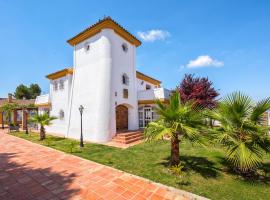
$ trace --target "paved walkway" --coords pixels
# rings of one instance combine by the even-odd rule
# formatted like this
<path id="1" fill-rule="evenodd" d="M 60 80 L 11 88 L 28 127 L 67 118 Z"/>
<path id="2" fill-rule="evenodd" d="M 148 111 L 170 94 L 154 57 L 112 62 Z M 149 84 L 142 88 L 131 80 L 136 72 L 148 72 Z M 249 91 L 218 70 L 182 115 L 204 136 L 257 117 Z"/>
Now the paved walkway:
<path id="1" fill-rule="evenodd" d="M 184 197 L 181 191 L 171 189 L 162 185 L 156 184 L 132 175 L 86 160 L 26 141 L 22 139 L 11 136 L 0 131 L 0 200 L 11 199 L 17 200 L 32 199 L 42 200 L 71 199 L 106 199 L 111 200 L 115 199 L 119 200 L 142 199 L 168 199 L 187 200 L 191 198 Z"/>

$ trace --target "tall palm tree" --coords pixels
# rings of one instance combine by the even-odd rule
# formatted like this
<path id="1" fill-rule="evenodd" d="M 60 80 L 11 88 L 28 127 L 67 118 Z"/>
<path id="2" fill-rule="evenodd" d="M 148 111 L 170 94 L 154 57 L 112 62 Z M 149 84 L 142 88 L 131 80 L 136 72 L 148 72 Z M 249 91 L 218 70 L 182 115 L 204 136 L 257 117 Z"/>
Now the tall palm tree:
<path id="1" fill-rule="evenodd" d="M 44 140 L 46 137 L 45 130 L 45 126 L 46 126 L 50 125 L 53 120 L 57 119 L 56 117 L 50 116 L 49 115 L 46 111 L 44 114 L 35 114 L 32 118 L 31 117 L 29 121 L 33 123 L 39 124 L 40 126 L 40 140 Z"/>
<path id="2" fill-rule="evenodd" d="M 147 141 L 162 140 L 166 136 L 170 137 L 171 143 L 171 155 L 170 164 L 171 166 L 178 165 L 180 161 L 179 154 L 179 144 L 184 137 L 192 141 L 199 141 L 201 131 L 205 123 L 203 115 L 201 113 L 202 110 L 194 106 L 195 104 L 191 102 L 187 102 L 185 103 L 181 102 L 179 93 L 176 92 L 171 96 L 168 104 L 164 104 L 159 100 L 156 102 L 157 106 L 156 110 L 160 117 L 158 120 L 150 123 L 148 125 L 145 129 L 144 134 Z"/>
<path id="3" fill-rule="evenodd" d="M 211 111 L 210 112 L 210 117 L 217 121 L 217 126 L 213 130 L 216 140 L 227 147 L 226 158 L 233 165 L 235 170 L 242 173 L 247 173 L 259 166 L 262 161 L 263 153 L 266 152 L 270 153 L 270 141 L 269 132 L 270 130 L 268 125 L 266 125 L 264 115 L 267 110 L 270 109 L 270 98 L 265 99 L 255 103 L 252 98 L 239 92 L 235 92 L 222 99 L 217 108 Z"/>

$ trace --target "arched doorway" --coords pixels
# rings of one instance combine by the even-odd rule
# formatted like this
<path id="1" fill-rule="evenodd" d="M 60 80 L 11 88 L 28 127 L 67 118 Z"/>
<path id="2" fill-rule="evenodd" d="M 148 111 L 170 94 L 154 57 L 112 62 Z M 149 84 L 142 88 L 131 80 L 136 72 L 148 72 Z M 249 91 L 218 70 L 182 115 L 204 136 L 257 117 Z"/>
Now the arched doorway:
<path id="1" fill-rule="evenodd" d="M 128 130 L 128 108 L 126 106 L 122 105 L 118 105 L 116 108 L 116 131 L 123 131 Z"/>

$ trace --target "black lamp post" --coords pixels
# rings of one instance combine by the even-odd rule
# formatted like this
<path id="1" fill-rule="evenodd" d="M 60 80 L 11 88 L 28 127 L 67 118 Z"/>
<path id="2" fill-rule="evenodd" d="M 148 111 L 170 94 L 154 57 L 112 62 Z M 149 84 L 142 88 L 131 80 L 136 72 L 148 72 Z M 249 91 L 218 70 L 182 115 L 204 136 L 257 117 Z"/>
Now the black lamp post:
<path id="1" fill-rule="evenodd" d="M 25 134 L 29 134 L 28 129 L 28 114 L 29 112 L 26 108 L 25 113 L 26 120 L 25 125 Z"/>
<path id="2" fill-rule="evenodd" d="M 80 147 L 84 147 L 83 140 L 83 136 L 82 123 L 82 116 L 84 108 L 82 105 L 80 105 L 79 110 L 81 118 L 81 130 L 80 143 Z"/>

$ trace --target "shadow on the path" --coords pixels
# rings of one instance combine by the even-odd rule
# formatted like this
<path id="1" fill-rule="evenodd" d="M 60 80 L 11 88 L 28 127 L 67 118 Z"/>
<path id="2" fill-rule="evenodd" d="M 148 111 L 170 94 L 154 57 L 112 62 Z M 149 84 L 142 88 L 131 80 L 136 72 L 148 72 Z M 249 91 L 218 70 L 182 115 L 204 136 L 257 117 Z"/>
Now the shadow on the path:
<path id="1" fill-rule="evenodd" d="M 70 174 L 63 172 L 60 173 L 52 171 L 51 168 L 32 168 L 26 165 L 28 163 L 21 163 L 21 161 L 18 161 L 15 153 L 2 153 L 0 156 L 0 199 L 65 199 L 69 199 L 75 195 L 81 190 L 77 189 L 71 189 L 70 186 L 74 180 L 76 174 Z"/>

